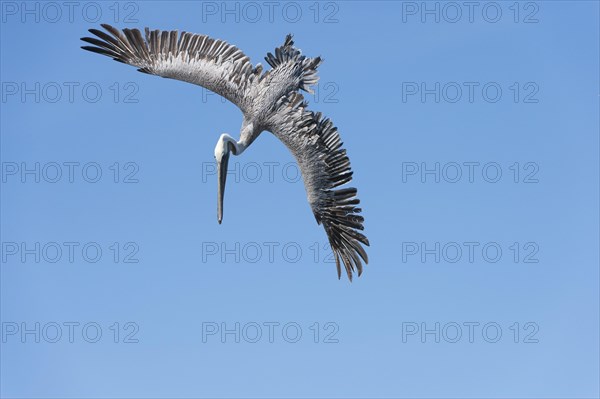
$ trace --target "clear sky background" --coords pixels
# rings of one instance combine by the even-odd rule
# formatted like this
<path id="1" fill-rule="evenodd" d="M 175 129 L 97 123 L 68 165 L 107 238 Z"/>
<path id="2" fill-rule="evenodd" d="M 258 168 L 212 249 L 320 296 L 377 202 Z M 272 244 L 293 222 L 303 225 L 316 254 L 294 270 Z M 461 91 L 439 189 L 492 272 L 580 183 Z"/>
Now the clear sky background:
<path id="1" fill-rule="evenodd" d="M 2 1 L 1 44 L 1 325 L 1 397 L 382 397 L 591 398 L 599 396 L 599 260 L 598 256 L 599 8 L 596 1 L 484 2 L 328 2 L 139 2 L 55 3 Z M 291 32 L 304 54 L 324 56 L 317 96 L 306 95 L 312 109 L 324 112 L 339 128 L 352 163 L 364 213 L 370 263 L 356 281 L 338 280 L 323 229 L 315 223 L 290 153 L 270 133 L 265 133 L 239 158 L 231 159 L 223 225 L 217 225 L 213 148 L 222 131 L 237 137 L 242 118 L 236 107 L 195 86 L 138 73 L 133 68 L 79 49 L 79 38 L 102 21 L 122 27 L 175 29 L 208 34 L 237 45 L 257 64 Z"/>

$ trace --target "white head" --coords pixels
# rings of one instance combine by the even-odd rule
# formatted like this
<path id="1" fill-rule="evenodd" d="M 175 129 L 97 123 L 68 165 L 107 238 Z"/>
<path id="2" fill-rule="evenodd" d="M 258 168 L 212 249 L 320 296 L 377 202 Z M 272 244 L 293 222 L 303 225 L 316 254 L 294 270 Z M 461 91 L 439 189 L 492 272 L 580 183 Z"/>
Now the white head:
<path id="1" fill-rule="evenodd" d="M 227 137 L 230 137 L 227 134 L 223 133 L 220 137 L 216 144 L 214 151 L 214 156 L 218 163 L 219 162 L 220 162 L 226 154 L 228 154 L 230 150 L 228 142 Z"/>

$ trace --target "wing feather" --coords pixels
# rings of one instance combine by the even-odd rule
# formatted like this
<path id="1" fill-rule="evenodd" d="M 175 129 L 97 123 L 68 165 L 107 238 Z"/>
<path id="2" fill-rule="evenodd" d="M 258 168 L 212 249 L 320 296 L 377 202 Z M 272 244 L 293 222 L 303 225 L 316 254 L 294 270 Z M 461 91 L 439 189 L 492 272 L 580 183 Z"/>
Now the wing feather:
<path id="1" fill-rule="evenodd" d="M 320 114 L 308 111 L 301 94 L 293 93 L 279 101 L 277 110 L 268 121 L 266 129 L 270 131 L 285 144 L 295 157 L 301 170 L 309 203 L 318 223 L 323 225 L 333 251 L 339 278 L 341 274 L 341 264 L 345 269 L 348 277 L 351 281 L 354 272 L 361 276 L 363 268 L 361 260 L 368 264 L 368 256 L 362 245 L 369 246 L 368 238 L 362 234 L 364 218 L 359 214 L 363 211 L 355 205 L 360 204 L 356 188 L 337 188 L 351 181 L 352 173 L 349 160 L 336 128 L 331 121 Z"/>
<path id="2" fill-rule="evenodd" d="M 108 24 L 101 24 L 106 32 L 95 29 L 88 30 L 96 37 L 85 37 L 81 39 L 93 46 L 82 46 L 83 49 L 105 55 L 138 68 L 142 72 L 183 81 L 201 86 L 226 98 L 235 104 L 245 113 L 253 101 L 247 94 L 247 83 L 256 72 L 247 56 L 238 48 L 223 41 L 206 36 L 184 32 L 151 30 L 145 27 L 145 38 L 138 29 L 127 29 L 120 30 Z"/>

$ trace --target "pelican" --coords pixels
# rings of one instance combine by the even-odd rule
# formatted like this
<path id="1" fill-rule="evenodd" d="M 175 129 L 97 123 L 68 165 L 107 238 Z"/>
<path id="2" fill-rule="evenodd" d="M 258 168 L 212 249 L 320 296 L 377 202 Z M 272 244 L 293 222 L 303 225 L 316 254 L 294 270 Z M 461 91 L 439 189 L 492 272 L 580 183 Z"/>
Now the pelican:
<path id="1" fill-rule="evenodd" d="M 287 35 L 283 44 L 264 58 L 272 69 L 264 72 L 261 64 L 252 65 L 249 58 L 236 47 L 223 41 L 203 35 L 184 32 L 151 30 L 145 27 L 145 39 L 138 29 L 118 29 L 107 24 L 101 24 L 105 30 L 88 29 L 95 37 L 85 37 L 81 39 L 93 46 L 82 46 L 83 49 L 111 57 L 115 60 L 137 67 L 140 72 L 183 81 L 201 86 L 231 101 L 242 111 L 244 117 L 238 140 L 225 133 L 219 137 L 214 152 L 217 165 L 217 217 L 219 225 L 223 218 L 223 201 L 230 154 L 240 156 L 264 130 L 271 132 L 291 151 L 299 166 L 310 206 L 318 224 L 323 225 L 334 255 L 339 279 L 341 275 L 340 261 L 344 266 L 350 282 L 354 273 L 361 275 L 363 269 L 361 258 L 366 265 L 369 259 L 362 245 L 369 246 L 368 238 L 360 232 L 364 227 L 356 188 L 339 188 L 352 180 L 352 173 L 349 160 L 336 128 L 329 119 L 307 109 L 308 105 L 299 90 L 312 93 L 311 87 L 318 82 L 317 69 L 322 61 L 320 57 L 312 58 L 306 57 L 295 47 L 291 35 Z"/>

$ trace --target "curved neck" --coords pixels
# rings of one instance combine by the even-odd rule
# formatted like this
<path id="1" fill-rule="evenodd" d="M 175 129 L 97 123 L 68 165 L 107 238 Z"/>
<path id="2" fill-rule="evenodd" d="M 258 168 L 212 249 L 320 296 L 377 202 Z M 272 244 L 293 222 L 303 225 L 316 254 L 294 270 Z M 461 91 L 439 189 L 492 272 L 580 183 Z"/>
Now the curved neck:
<path id="1" fill-rule="evenodd" d="M 247 144 L 242 141 L 243 140 L 237 141 L 232 137 L 224 133 L 223 138 L 223 139 L 226 143 L 230 143 L 231 147 L 228 146 L 232 151 L 235 156 L 239 155 L 243 153 L 247 147 Z"/>

